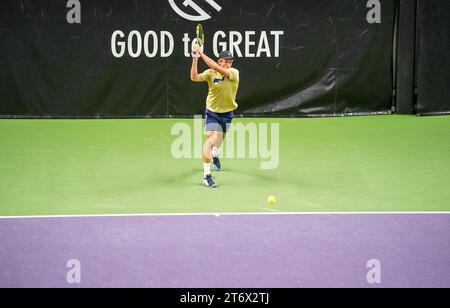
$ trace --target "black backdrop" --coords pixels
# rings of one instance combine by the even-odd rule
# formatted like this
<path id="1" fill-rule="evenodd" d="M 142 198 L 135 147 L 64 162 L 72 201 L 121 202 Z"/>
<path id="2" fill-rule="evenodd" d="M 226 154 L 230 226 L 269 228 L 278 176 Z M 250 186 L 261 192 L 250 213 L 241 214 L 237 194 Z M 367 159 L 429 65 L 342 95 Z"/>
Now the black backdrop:
<path id="1" fill-rule="evenodd" d="M 189 79 L 190 59 L 184 56 L 183 33 L 189 33 L 193 36 L 196 22 L 186 20 L 176 14 L 167 0 L 82 0 L 82 24 L 68 24 L 66 20 L 66 0 L 1 0 L 0 5 L 0 115 L 75 116 L 164 116 L 189 115 L 203 113 L 207 85 L 192 83 Z M 315 115 L 389 112 L 392 105 L 392 65 L 395 1 L 389 0 L 381 1 L 381 24 L 369 24 L 365 18 L 369 10 L 366 0 L 216 0 L 223 8 L 217 12 L 200 0 L 195 0 L 213 17 L 203 23 L 206 33 L 206 53 L 212 55 L 213 35 L 218 31 L 256 32 L 255 45 L 251 47 L 255 53 L 260 31 L 285 31 L 280 38 L 279 57 L 274 57 L 274 43 L 270 38 L 271 58 L 264 52 L 260 58 L 243 57 L 236 59 L 235 66 L 241 71 L 241 82 L 238 97 L 239 113 L 247 115 Z M 143 36 L 149 30 L 170 32 L 174 39 L 174 49 L 170 57 L 147 58 L 144 54 L 134 59 L 127 54 L 121 58 L 114 57 L 111 50 L 111 35 L 116 30 L 121 30 L 126 34 L 135 29 Z M 421 73 L 430 64 L 422 62 Z M 182 8 L 182 0 L 174 0 Z"/>
<path id="2" fill-rule="evenodd" d="M 418 66 L 416 84 L 418 94 L 417 107 L 418 114 L 429 114 L 450 113 L 450 1 L 428 0 L 418 0 L 418 49 L 417 62 Z"/>

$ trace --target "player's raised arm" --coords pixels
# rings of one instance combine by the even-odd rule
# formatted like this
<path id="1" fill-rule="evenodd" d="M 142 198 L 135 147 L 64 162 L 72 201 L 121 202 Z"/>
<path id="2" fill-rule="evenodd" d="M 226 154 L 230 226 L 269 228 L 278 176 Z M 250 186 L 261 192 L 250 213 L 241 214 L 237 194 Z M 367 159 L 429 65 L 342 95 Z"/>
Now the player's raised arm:
<path id="1" fill-rule="evenodd" d="M 193 60 L 192 63 L 190 75 L 191 80 L 195 82 L 203 82 L 204 80 L 205 79 L 201 76 L 203 75 L 198 74 L 198 60 L 200 57 L 200 55 L 194 50 L 192 53 Z"/>
<path id="2" fill-rule="evenodd" d="M 231 70 L 227 68 L 223 67 L 216 62 L 212 59 L 210 58 L 199 49 L 198 48 L 198 52 L 208 67 L 218 72 L 224 76 L 228 78 L 230 78 L 231 74 Z M 232 59 L 232 57 L 230 53 L 229 55 L 229 59 Z M 226 57 L 221 58 L 222 60 L 226 60 Z"/>

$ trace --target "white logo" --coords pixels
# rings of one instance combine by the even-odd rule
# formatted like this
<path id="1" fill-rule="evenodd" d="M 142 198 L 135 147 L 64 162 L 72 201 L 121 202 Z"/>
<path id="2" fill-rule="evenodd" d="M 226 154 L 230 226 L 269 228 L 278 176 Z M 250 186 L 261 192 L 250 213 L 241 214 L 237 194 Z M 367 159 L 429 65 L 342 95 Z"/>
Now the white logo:
<path id="1" fill-rule="evenodd" d="M 367 282 L 370 284 L 381 284 L 381 262 L 376 259 L 372 259 L 368 261 L 366 266 L 370 269 L 366 276 Z"/>
<path id="2" fill-rule="evenodd" d="M 197 4 L 192 0 L 185 0 L 182 4 L 186 7 L 190 7 L 198 13 L 199 15 L 196 16 L 192 15 L 186 13 L 182 10 L 175 4 L 175 0 L 169 0 L 169 3 L 175 12 L 182 17 L 188 20 L 195 21 L 203 21 L 211 18 L 211 16 L 206 12 Z M 221 11 L 222 7 L 213 0 L 202 0 L 206 2 L 211 6 L 217 11 Z"/>
<path id="3" fill-rule="evenodd" d="M 223 143 L 220 149 L 220 156 L 229 159 L 260 159 L 260 170 L 273 170 L 278 168 L 280 155 L 280 130 L 279 123 L 250 123 L 239 123 L 233 124 L 227 134 L 227 138 Z M 172 157 L 176 159 L 183 159 L 202 158 L 204 134 L 202 116 L 195 116 L 193 126 L 185 122 L 180 122 L 173 125 L 171 131 L 171 136 L 179 136 L 172 142 L 171 151 Z M 214 124 L 211 124 L 214 131 Z M 207 128 L 212 127 L 207 124 Z"/>
<path id="4" fill-rule="evenodd" d="M 66 267 L 70 269 L 66 274 L 66 279 L 67 283 L 72 284 L 80 284 L 81 282 L 81 264 L 79 260 L 75 259 L 70 259 L 72 260 L 67 261 Z"/>

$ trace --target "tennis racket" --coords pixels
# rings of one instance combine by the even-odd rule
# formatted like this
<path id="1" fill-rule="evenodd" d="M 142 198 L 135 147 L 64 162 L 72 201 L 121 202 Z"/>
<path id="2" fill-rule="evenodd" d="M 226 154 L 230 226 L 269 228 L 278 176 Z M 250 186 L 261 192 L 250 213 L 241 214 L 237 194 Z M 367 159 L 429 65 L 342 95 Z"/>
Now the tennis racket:
<path id="1" fill-rule="evenodd" d="M 205 41 L 205 37 L 203 28 L 202 24 L 198 24 L 196 28 L 196 34 L 197 42 L 201 48 L 204 46 Z"/>
<path id="2" fill-rule="evenodd" d="M 194 48 L 198 46 L 203 53 L 205 41 L 205 37 L 203 28 L 202 24 L 198 24 L 196 28 L 196 37 L 193 42 L 192 46 L 192 50 L 194 50 Z M 195 57 L 200 57 L 200 55 L 195 55 Z"/>

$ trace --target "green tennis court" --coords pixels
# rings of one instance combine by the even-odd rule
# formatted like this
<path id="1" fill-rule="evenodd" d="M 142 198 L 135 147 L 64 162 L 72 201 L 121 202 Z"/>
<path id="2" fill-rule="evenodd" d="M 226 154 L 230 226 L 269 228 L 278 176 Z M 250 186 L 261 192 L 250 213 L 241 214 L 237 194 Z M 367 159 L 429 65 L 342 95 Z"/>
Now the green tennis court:
<path id="1" fill-rule="evenodd" d="M 174 159 L 170 149 L 176 137 L 171 135 L 171 128 L 179 122 L 194 126 L 193 119 L 131 120 L 0 120 L 0 216 L 153 213 L 212 213 L 281 211 L 286 212 L 409 211 L 450 211 L 450 142 L 450 117 L 374 116 L 368 117 L 314 119 L 237 119 L 235 123 L 279 123 L 279 167 L 273 170 L 260 170 L 261 159 L 223 159 L 223 172 L 214 174 L 220 186 L 215 191 L 202 186 L 202 165 L 199 159 Z M 269 195 L 277 196 L 276 206 L 268 206 L 266 200 Z"/>

